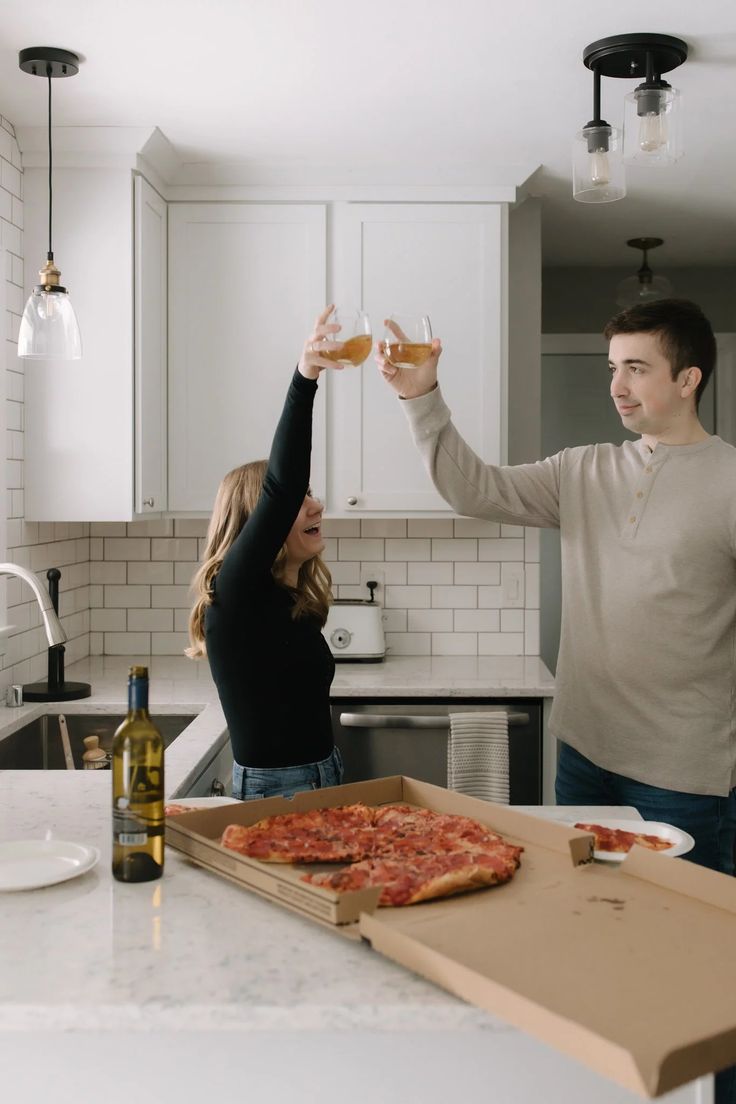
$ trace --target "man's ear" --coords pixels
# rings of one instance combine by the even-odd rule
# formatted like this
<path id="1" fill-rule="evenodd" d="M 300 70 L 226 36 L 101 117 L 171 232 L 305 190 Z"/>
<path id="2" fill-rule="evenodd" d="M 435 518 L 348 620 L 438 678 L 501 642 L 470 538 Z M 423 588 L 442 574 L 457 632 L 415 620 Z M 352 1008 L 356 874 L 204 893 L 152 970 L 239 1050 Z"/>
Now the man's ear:
<path id="1" fill-rule="evenodd" d="M 700 368 L 696 366 L 691 366 L 681 371 L 681 394 L 684 399 L 694 394 L 702 378 L 702 372 Z"/>

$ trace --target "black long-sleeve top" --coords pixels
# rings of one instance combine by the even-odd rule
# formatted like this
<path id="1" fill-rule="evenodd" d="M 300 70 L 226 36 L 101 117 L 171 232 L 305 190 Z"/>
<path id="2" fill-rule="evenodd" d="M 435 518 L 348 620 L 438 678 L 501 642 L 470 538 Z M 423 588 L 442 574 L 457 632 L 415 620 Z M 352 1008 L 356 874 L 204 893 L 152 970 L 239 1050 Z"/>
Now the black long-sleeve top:
<path id="1" fill-rule="evenodd" d="M 234 758 L 240 765 L 255 767 L 286 767 L 327 759 L 333 748 L 328 694 L 336 666 L 317 619 L 309 614 L 293 620 L 291 613 L 295 601 L 291 592 L 274 580 L 270 569 L 303 503 L 309 484 L 313 400 L 317 389 L 317 383 L 295 371 L 273 441 L 262 492 L 254 510 L 226 554 L 215 580 L 213 602 L 205 611 L 205 638 L 209 663 L 229 729 Z"/>

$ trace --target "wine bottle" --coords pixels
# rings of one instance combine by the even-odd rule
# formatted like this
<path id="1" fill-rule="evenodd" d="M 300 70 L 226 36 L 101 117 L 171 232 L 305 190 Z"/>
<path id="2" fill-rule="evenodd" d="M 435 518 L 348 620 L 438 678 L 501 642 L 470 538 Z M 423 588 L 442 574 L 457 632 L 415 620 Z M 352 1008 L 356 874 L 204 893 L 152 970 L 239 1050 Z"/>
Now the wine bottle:
<path id="1" fill-rule="evenodd" d="M 148 881 L 162 876 L 164 861 L 164 750 L 161 734 L 152 722 L 148 712 L 148 668 L 134 665 L 129 672 L 127 717 L 115 732 L 112 748 L 113 810 L 113 843 L 112 874 L 118 881 L 131 882 Z"/>

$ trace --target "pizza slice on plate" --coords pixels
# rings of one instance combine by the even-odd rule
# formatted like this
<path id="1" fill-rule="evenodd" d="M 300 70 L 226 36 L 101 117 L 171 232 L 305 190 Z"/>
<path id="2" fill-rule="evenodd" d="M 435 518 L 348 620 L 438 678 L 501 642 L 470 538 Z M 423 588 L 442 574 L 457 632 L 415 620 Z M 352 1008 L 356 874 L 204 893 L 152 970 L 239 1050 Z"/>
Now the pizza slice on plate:
<path id="1" fill-rule="evenodd" d="M 573 827 L 592 833 L 595 838 L 595 850 L 610 852 L 628 852 L 635 843 L 653 850 L 660 851 L 669 849 L 673 846 L 672 841 L 655 835 L 635 832 L 607 827 L 601 825 L 577 822 Z"/>

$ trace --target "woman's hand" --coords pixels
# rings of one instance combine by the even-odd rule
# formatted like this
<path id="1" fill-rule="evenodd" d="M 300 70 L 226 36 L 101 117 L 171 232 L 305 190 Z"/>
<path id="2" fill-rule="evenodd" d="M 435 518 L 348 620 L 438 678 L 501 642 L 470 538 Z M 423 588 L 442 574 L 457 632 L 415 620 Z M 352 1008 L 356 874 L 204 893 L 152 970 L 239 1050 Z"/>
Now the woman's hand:
<path id="1" fill-rule="evenodd" d="M 416 369 L 398 368 L 390 364 L 384 356 L 382 342 L 376 345 L 375 361 L 382 376 L 393 390 L 403 399 L 416 398 L 428 393 L 437 386 L 437 365 L 442 352 L 441 341 L 436 337 L 432 342 L 432 351 L 428 359 Z M 386 320 L 384 325 L 393 331 L 398 340 L 407 340 L 405 336 L 393 320 Z"/>
<path id="2" fill-rule="evenodd" d="M 340 348 L 341 342 L 330 341 L 330 335 L 337 333 L 341 329 L 339 325 L 327 321 L 334 308 L 334 304 L 329 304 L 315 320 L 313 331 L 305 343 L 298 366 L 299 372 L 308 379 L 316 380 L 320 372 L 326 368 L 343 369 L 343 365 L 324 356 L 324 352 L 333 351 Z"/>

